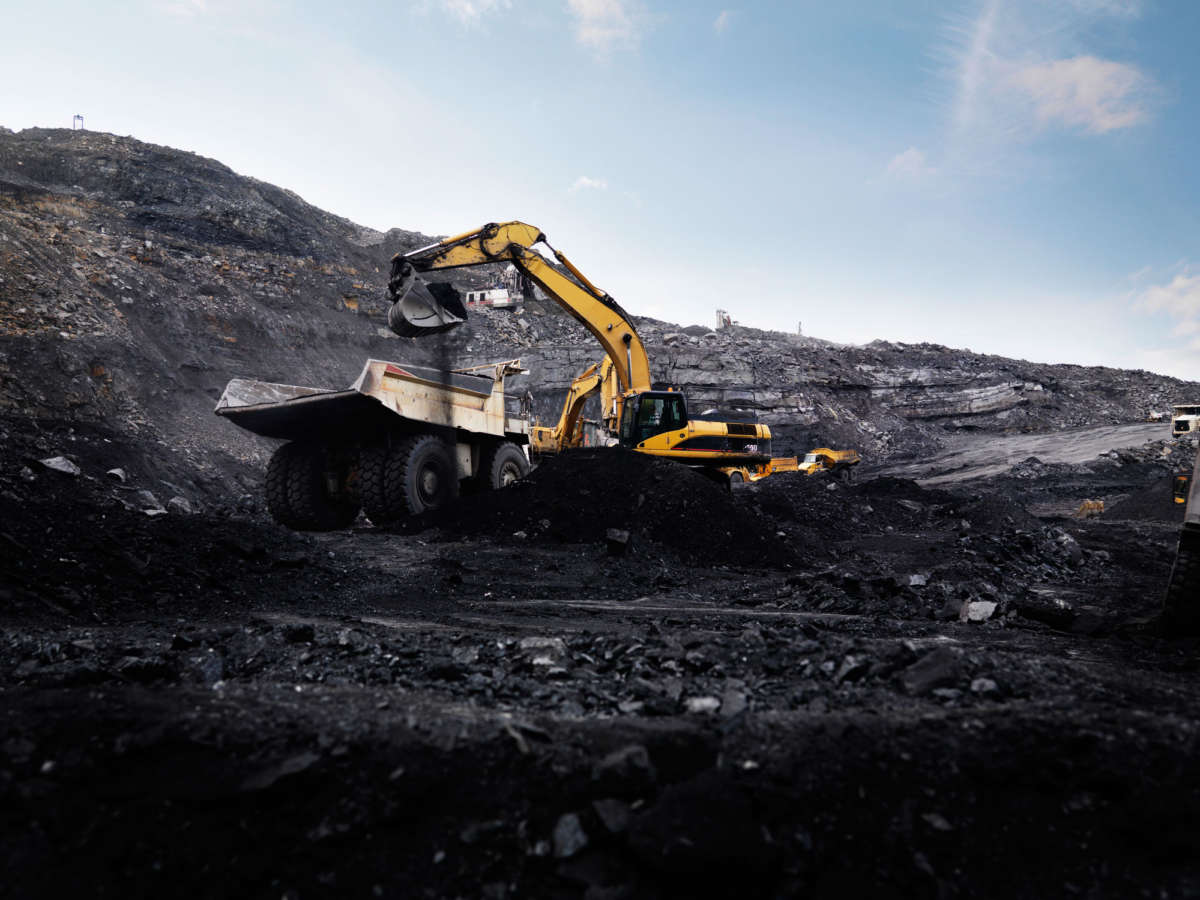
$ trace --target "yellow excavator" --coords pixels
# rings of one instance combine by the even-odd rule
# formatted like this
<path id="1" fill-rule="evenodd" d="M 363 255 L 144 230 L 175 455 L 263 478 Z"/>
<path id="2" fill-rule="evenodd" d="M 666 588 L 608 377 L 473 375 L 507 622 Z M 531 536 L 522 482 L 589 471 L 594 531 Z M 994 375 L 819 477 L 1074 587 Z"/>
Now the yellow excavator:
<path id="1" fill-rule="evenodd" d="M 605 434 L 616 434 L 615 409 L 617 385 L 614 367 L 610 358 L 606 356 L 602 362 L 591 365 L 574 379 L 568 390 L 559 419 L 554 426 L 533 425 L 530 430 L 530 453 L 535 456 L 556 454 L 568 449 L 581 447 L 587 445 L 587 423 L 582 417 L 582 412 L 588 399 L 600 392 Z"/>
<path id="2" fill-rule="evenodd" d="M 617 384 L 613 414 L 619 444 L 627 449 L 684 462 L 728 483 L 756 479 L 797 464 L 795 458 L 773 461 L 770 454 L 771 429 L 761 424 L 704 421 L 689 418 L 685 396 L 673 390 L 652 390 L 648 355 L 630 317 L 612 297 L 595 286 L 562 253 L 554 249 L 540 230 L 521 221 L 488 225 L 393 258 L 387 292 L 391 305 L 388 316 L 389 327 L 400 336 L 416 337 L 443 332 L 466 321 L 467 312 L 455 290 L 448 284 L 426 282 L 424 273 L 497 263 L 511 263 L 596 337 L 612 364 Z M 543 245 L 565 272 L 559 270 L 537 248 Z"/>

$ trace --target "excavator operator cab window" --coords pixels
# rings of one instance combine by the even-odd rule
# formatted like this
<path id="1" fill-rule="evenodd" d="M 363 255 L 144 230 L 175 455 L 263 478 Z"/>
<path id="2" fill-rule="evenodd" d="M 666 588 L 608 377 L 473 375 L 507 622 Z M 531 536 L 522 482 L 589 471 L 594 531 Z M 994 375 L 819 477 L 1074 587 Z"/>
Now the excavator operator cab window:
<path id="1" fill-rule="evenodd" d="M 682 394 L 671 392 L 657 393 L 645 392 L 625 403 L 620 429 L 620 445 L 632 448 L 657 434 L 686 427 L 687 421 L 686 405 Z"/>

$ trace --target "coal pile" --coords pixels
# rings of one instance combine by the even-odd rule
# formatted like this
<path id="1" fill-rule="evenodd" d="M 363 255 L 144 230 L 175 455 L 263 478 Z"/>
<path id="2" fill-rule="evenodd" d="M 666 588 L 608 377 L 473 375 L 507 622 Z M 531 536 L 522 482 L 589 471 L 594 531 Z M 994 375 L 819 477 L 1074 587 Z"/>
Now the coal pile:
<path id="1" fill-rule="evenodd" d="M 1174 502 L 1172 477 L 1163 477 L 1106 509 L 1103 515 L 1105 519 L 1152 521 L 1183 523 L 1186 506 Z"/>
<path id="2" fill-rule="evenodd" d="M 783 527 L 788 527 L 807 544 L 816 545 L 833 540 L 846 540 L 861 534 L 882 534 L 888 528 L 918 528 L 929 525 L 930 521 L 957 499 L 944 492 L 923 489 L 912 480 L 891 477 L 872 480 L 853 485 L 844 485 L 823 475 L 810 476 L 797 473 L 781 473 L 754 484 L 739 494 L 739 500 L 747 507 L 754 507 Z"/>
<path id="3" fill-rule="evenodd" d="M 604 542 L 610 529 L 629 533 L 631 551 L 646 543 L 670 550 L 691 562 L 708 565 L 784 566 L 795 557 L 770 522 L 742 507 L 723 485 L 686 466 L 618 448 L 574 450 L 540 464 L 526 480 L 505 490 L 466 498 L 432 521 L 459 534 L 488 534 L 500 537 L 573 544 Z"/>
<path id="4" fill-rule="evenodd" d="M 1014 528 L 1033 529 L 1039 524 L 1019 503 L 1004 494 L 987 492 L 966 495 L 925 488 L 910 479 L 883 477 L 849 485 L 841 484 L 821 475 L 809 476 L 797 473 L 781 473 L 754 485 L 740 493 L 740 500 L 746 507 L 753 507 L 811 547 L 818 547 L 831 541 L 848 541 L 862 535 L 881 535 L 894 532 L 930 531 L 941 528 L 965 526 L 986 532 Z"/>

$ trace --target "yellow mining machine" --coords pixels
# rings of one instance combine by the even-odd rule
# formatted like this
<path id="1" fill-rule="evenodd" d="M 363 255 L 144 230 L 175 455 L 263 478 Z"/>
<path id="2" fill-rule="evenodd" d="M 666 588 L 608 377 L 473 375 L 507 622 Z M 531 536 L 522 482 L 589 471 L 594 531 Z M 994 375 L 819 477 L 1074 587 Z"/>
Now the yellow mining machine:
<path id="1" fill-rule="evenodd" d="M 828 448 L 816 448 L 805 455 L 799 466 L 799 470 L 807 475 L 828 474 L 845 483 L 854 481 L 855 469 L 862 459 L 856 450 L 835 450 Z"/>
<path id="2" fill-rule="evenodd" d="M 568 390 L 559 419 L 554 426 L 532 425 L 530 432 L 530 450 L 532 455 L 553 455 L 568 449 L 587 446 L 593 430 L 606 436 L 617 431 L 614 415 L 617 384 L 613 362 L 606 355 L 603 361 L 589 367 L 574 379 Z M 586 401 L 597 393 L 601 393 L 601 406 L 605 420 L 603 428 L 583 419 L 582 414 Z"/>
<path id="3" fill-rule="evenodd" d="M 450 285 L 426 282 L 423 273 L 494 263 L 510 263 L 594 335 L 611 361 L 617 384 L 613 414 L 620 447 L 683 462 L 727 483 L 751 480 L 796 464 L 796 460 L 773 460 L 770 454 L 771 433 L 767 425 L 731 422 L 713 422 L 689 418 L 685 396 L 673 390 L 652 390 L 648 355 L 628 313 L 609 295 L 595 286 L 565 255 L 553 248 L 538 228 L 519 222 L 488 225 L 393 258 L 388 287 L 390 328 L 401 336 L 414 337 L 443 332 L 466 321 L 467 311 Z M 543 245 L 563 271 L 537 250 Z"/>

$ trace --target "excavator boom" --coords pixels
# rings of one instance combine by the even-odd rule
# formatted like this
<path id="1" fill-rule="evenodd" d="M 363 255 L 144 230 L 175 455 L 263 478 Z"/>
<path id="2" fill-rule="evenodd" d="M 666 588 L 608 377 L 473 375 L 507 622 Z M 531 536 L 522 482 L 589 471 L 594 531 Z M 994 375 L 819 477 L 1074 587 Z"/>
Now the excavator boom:
<path id="1" fill-rule="evenodd" d="M 561 252 L 552 249 L 541 230 L 521 222 L 484 225 L 484 227 L 393 258 L 387 294 L 393 305 L 389 313 L 389 326 L 403 336 L 417 336 L 445 330 L 465 321 L 465 310 L 437 294 L 435 285 L 424 285 L 420 273 L 508 261 L 555 300 L 594 335 L 613 362 L 621 393 L 647 391 L 651 386 L 648 356 L 629 316 L 611 296 L 595 287 Z M 571 277 L 563 274 L 533 248 L 540 243 L 549 248 Z"/>

